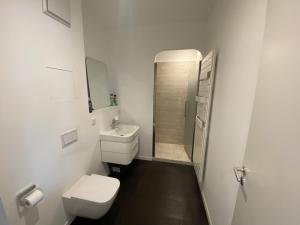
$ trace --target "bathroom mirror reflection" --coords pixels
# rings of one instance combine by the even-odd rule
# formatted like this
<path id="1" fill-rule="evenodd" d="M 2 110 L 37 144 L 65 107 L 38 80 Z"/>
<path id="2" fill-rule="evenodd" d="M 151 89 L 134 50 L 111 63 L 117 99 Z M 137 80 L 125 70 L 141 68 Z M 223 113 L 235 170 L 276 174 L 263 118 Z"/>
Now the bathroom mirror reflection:
<path id="1" fill-rule="evenodd" d="M 111 105 L 110 100 L 111 86 L 109 81 L 108 72 L 106 64 L 102 62 L 92 58 L 86 58 L 86 63 L 88 88 L 89 106 L 89 110 L 91 113 L 94 109 L 95 110 L 103 108 L 108 107 Z"/>

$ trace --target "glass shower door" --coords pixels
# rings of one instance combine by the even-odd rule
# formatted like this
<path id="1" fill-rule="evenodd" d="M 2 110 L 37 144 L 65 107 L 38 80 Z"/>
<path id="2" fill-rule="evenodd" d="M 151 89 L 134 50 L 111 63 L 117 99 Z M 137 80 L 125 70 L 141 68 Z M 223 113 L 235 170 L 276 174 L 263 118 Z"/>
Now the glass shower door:
<path id="1" fill-rule="evenodd" d="M 185 150 L 187 154 L 191 160 L 192 162 L 193 148 L 194 141 L 195 123 L 195 119 L 197 111 L 197 104 L 195 100 L 196 97 L 198 93 L 199 71 L 200 64 L 199 62 L 195 62 L 193 66 L 191 66 L 191 67 L 188 78 L 188 88 L 186 101 L 185 108 L 185 131 L 184 144 Z"/>

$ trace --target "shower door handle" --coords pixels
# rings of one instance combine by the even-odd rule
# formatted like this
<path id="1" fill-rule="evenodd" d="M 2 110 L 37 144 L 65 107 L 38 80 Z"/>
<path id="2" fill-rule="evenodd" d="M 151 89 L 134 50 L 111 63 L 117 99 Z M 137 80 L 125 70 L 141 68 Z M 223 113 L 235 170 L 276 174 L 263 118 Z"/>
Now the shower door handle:
<path id="1" fill-rule="evenodd" d="M 185 101 L 185 106 L 184 117 L 187 117 L 188 105 L 188 101 Z"/>

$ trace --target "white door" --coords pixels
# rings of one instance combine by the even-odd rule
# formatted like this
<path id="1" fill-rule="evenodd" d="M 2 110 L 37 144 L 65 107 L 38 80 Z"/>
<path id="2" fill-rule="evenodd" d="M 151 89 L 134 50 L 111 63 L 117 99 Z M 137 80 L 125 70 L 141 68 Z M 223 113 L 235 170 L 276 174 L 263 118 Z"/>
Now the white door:
<path id="1" fill-rule="evenodd" d="M 267 16 L 263 52 L 254 108 L 244 164 L 250 170 L 246 174 L 246 183 L 240 187 L 232 225 L 300 225 L 300 219 L 300 106 L 300 0 L 269 0 L 267 11 Z"/>

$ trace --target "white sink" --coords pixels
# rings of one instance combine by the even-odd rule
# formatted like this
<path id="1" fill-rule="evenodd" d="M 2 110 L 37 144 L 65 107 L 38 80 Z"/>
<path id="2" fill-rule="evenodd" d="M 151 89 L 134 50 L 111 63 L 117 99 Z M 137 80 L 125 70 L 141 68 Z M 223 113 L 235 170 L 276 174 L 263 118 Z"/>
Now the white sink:
<path id="1" fill-rule="evenodd" d="M 132 142 L 138 134 L 139 128 L 140 130 L 139 126 L 131 125 L 127 125 L 121 124 L 117 126 L 117 128 L 100 132 L 100 140 L 102 141 L 121 142 L 123 143 Z"/>
<path id="2" fill-rule="evenodd" d="M 121 124 L 116 127 L 118 128 L 100 132 L 101 154 L 102 161 L 107 163 L 111 163 L 125 165 L 129 165 L 138 153 L 139 149 L 139 126 L 131 125 L 127 125 Z"/>

